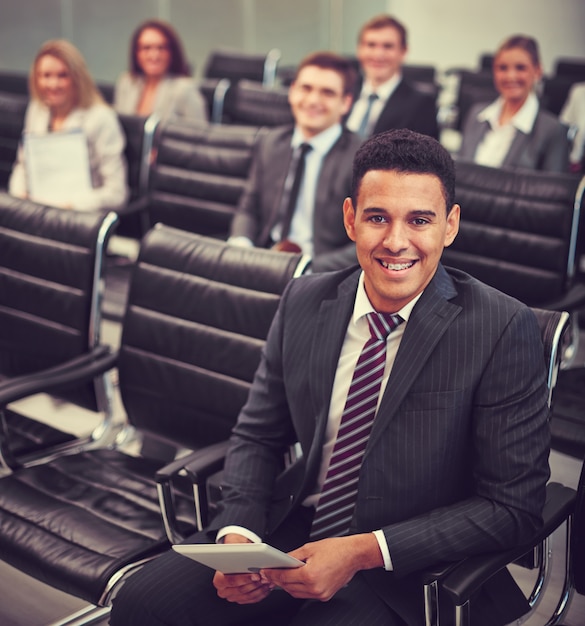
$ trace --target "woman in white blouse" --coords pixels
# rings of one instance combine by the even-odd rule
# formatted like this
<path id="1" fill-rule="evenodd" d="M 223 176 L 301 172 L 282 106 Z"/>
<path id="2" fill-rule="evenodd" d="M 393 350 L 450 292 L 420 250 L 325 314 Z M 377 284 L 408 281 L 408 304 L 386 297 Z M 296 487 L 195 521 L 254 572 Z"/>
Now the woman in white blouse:
<path id="1" fill-rule="evenodd" d="M 130 50 L 130 69 L 118 78 L 114 95 L 114 108 L 120 113 L 147 116 L 155 112 L 161 119 L 190 118 L 206 120 L 207 116 L 205 101 L 195 83 L 190 76 L 190 72 L 179 37 L 171 25 L 161 20 L 152 19 L 140 24 L 131 37 Z"/>
<path id="2" fill-rule="evenodd" d="M 462 129 L 462 142 L 458 157 L 491 167 L 508 166 L 560 172 L 568 171 L 568 160 L 569 144 L 566 127 L 551 113 L 542 109 L 534 89 L 542 75 L 538 44 L 533 38 L 521 35 L 515 35 L 505 40 L 496 53 L 493 64 L 494 85 L 501 96 L 489 105 L 479 104 L 472 107 Z"/>
<path id="3" fill-rule="evenodd" d="M 29 81 L 31 99 L 26 112 L 23 138 L 9 182 L 9 191 L 12 195 L 62 207 L 82 210 L 113 209 L 121 207 L 127 200 L 126 164 L 124 156 L 125 138 L 116 114 L 104 101 L 89 73 L 82 55 L 70 42 L 63 40 L 52 40 L 45 43 L 38 52 L 32 65 Z M 65 148 L 67 138 L 76 139 L 82 140 L 75 143 L 75 151 Z M 76 172 L 70 184 L 54 184 L 58 181 L 68 180 L 67 171 Z M 48 145 L 44 138 L 51 142 L 56 139 L 61 149 L 57 158 L 57 144 Z M 53 155 L 52 159 L 43 161 L 43 151 Z M 80 163 L 88 164 L 89 173 L 81 168 Z M 80 182 L 82 178 L 86 179 L 85 185 Z"/>

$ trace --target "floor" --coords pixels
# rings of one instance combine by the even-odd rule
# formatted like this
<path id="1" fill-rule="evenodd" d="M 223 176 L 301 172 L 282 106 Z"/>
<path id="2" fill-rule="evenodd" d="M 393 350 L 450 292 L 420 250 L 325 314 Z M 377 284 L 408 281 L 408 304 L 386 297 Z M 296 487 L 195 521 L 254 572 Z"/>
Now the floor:
<path id="1" fill-rule="evenodd" d="M 44 626 L 63 619 L 84 607 L 84 602 L 53 589 L 23 574 L 0 561 L 0 626 Z M 537 626 L 544 623 L 556 603 L 562 582 L 563 554 L 564 536 L 560 533 L 553 538 L 553 571 L 550 581 L 549 593 L 539 607 L 536 614 L 524 623 L 530 626 Z M 580 462 L 569 456 L 552 451 L 551 460 L 552 479 L 569 486 L 576 487 L 580 471 Z M 33 415 L 47 406 L 59 413 L 60 419 L 67 418 L 72 407 L 57 405 L 45 396 L 37 396 L 31 401 L 21 404 L 21 409 L 30 411 Z M 567 626 L 585 626 L 585 596 L 575 596 L 563 624 Z M 102 326 L 102 336 L 104 341 L 114 346 L 119 344 L 120 324 L 105 320 Z M 526 591 L 531 588 L 533 577 L 532 573 L 515 566 L 512 573 Z M 582 332 L 579 350 L 573 366 L 585 366 L 585 332 Z M 123 409 L 118 398 L 117 413 L 119 419 L 123 419 Z M 104 626 L 108 622 L 106 617 L 94 623 Z"/>

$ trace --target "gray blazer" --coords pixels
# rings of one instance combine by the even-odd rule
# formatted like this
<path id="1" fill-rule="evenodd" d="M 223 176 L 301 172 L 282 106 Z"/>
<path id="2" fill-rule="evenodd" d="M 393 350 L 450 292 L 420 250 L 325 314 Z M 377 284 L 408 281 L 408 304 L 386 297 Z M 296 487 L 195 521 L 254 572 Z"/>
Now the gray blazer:
<path id="1" fill-rule="evenodd" d="M 321 271 L 344 268 L 356 263 L 355 246 L 348 238 L 344 228 L 342 207 L 344 199 L 350 194 L 353 159 L 354 155 L 361 143 L 361 138 L 345 129 L 323 161 L 317 186 L 313 222 L 313 236 L 314 256 L 312 267 L 314 271 Z M 259 139 L 254 155 L 248 182 L 231 225 L 230 236 L 245 236 L 257 246 L 266 248 L 270 243 L 270 233 L 279 216 L 280 201 L 292 154 L 291 145 L 293 126 L 273 128 Z"/>
<path id="2" fill-rule="evenodd" d="M 207 110 L 205 102 L 195 82 L 190 77 L 166 77 L 158 86 L 153 113 L 157 114 L 162 120 L 181 118 L 207 120 Z M 136 113 L 138 105 L 144 86 L 144 79 L 140 76 L 134 76 L 129 73 L 123 73 L 118 79 L 115 87 L 113 108 L 119 113 L 132 115 Z"/>
<path id="3" fill-rule="evenodd" d="M 379 586 L 384 597 L 393 595 L 387 583 L 394 580 L 393 605 L 403 603 L 403 615 L 411 615 L 404 592 L 416 571 L 437 563 L 510 546 L 528 538 L 540 524 L 548 471 L 549 436 L 547 398 L 540 333 L 533 313 L 523 304 L 483 284 L 463 272 L 440 267 L 410 316 L 371 434 L 361 470 L 359 493 L 351 529 L 356 533 L 383 529 L 395 571 L 371 570 L 363 573 L 374 588 Z M 210 530 L 234 524 L 248 528 L 269 542 L 271 533 L 314 488 L 319 466 L 331 394 L 339 355 L 353 306 L 360 271 L 350 270 L 302 277 L 291 282 L 281 300 L 249 398 L 234 429 L 225 470 L 222 502 Z M 303 451 L 302 459 L 283 473 L 283 452 L 298 439 Z"/>
<path id="4" fill-rule="evenodd" d="M 531 133 L 527 134 L 517 131 L 508 153 L 504 159 L 503 166 L 520 167 L 529 169 L 562 172 L 568 172 L 569 158 L 569 142 L 567 134 L 567 128 L 551 113 L 540 108 Z M 489 123 L 477 120 L 477 114 L 488 105 L 485 103 L 473 105 L 469 113 L 462 130 L 462 142 L 457 158 L 473 161 L 477 147 L 489 129 Z"/>

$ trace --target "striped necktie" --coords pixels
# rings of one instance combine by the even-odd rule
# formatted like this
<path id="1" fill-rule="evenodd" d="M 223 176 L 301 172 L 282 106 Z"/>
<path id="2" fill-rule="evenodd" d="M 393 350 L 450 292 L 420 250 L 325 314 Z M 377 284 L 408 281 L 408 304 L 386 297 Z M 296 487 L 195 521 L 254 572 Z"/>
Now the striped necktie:
<path id="1" fill-rule="evenodd" d="M 312 541 L 327 537 L 344 535 L 348 532 L 354 509 L 361 464 L 376 413 L 380 389 L 386 362 L 386 344 L 388 335 L 403 321 L 400 316 L 373 312 L 366 315 L 371 335 L 365 344 L 357 362 L 342 415 L 338 432 L 327 473 L 316 510 L 310 535 Z"/>

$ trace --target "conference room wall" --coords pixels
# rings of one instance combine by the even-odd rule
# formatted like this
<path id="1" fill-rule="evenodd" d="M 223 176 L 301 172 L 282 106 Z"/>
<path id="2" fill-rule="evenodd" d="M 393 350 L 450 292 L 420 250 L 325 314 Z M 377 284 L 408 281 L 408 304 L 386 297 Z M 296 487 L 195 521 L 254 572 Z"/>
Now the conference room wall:
<path id="1" fill-rule="evenodd" d="M 35 52 L 46 39 L 65 36 L 81 49 L 95 78 L 101 81 L 113 81 L 126 66 L 128 38 L 136 24 L 147 17 L 159 17 L 173 22 L 183 39 L 189 59 L 200 74 L 209 50 L 220 47 L 234 48 L 251 52 L 263 52 L 275 46 L 282 51 L 282 64 L 293 65 L 307 53 L 319 49 L 330 49 L 349 54 L 354 52 L 359 25 L 375 14 L 387 11 L 394 14 L 408 26 L 410 37 L 408 62 L 433 64 L 440 70 L 455 66 L 475 67 L 480 54 L 493 50 L 499 41 L 512 32 L 524 32 L 535 36 L 541 44 L 545 69 L 550 72 L 554 60 L 560 56 L 585 57 L 585 40 L 582 35 L 582 27 L 585 22 L 585 1 L 579 0 L 417 0 L 207 0 L 2 0 L 0 27 L 0 70 L 27 71 Z"/>

